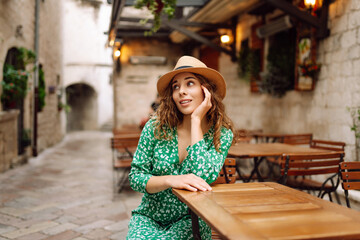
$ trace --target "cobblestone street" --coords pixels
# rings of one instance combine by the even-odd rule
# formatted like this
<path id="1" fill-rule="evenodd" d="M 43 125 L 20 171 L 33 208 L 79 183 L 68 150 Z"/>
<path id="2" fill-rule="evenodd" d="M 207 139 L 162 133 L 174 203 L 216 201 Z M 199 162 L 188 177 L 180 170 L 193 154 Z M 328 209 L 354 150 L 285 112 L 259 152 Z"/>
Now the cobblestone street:
<path id="1" fill-rule="evenodd" d="M 109 140 L 112 134 L 108 132 L 75 132 L 67 135 L 61 143 L 42 152 L 38 157 L 30 159 L 29 163 L 0 174 L 0 240 L 7 239 L 29 240 L 44 239 L 59 239 L 63 240 L 70 239 L 125 239 L 130 213 L 139 203 L 141 199 L 141 195 L 129 189 L 124 189 L 120 196 L 113 198 L 112 187 L 111 152 Z"/>

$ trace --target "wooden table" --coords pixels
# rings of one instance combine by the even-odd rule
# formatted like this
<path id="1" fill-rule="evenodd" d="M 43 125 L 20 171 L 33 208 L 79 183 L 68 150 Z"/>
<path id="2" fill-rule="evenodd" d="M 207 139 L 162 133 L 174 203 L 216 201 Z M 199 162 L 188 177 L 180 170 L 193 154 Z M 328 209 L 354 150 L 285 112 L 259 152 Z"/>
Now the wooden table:
<path id="1" fill-rule="evenodd" d="M 360 212 L 313 196 L 307 193 L 303 192 L 272 182 L 255 183 L 219 184 L 212 187 L 213 191 L 203 192 L 192 192 L 184 190 L 173 189 L 173 193 L 183 202 L 188 206 L 192 215 L 194 225 L 196 225 L 198 216 L 204 220 L 210 227 L 216 231 L 225 239 L 321 239 L 360 239 Z M 198 229 L 194 229 L 194 236 L 198 236 Z"/>
<path id="2" fill-rule="evenodd" d="M 262 143 L 256 144 L 240 143 L 229 148 L 228 155 L 229 157 L 244 158 L 254 158 L 254 167 L 249 177 L 250 178 L 242 179 L 246 182 L 250 181 L 256 172 L 260 182 L 264 180 L 263 179 L 258 169 L 260 164 L 266 157 L 281 156 L 284 154 L 303 154 L 310 153 L 308 154 L 318 153 L 329 152 L 329 150 L 318 149 L 314 148 L 304 147 L 294 145 L 279 143 Z M 238 171 L 239 175 L 241 173 Z"/>
<path id="3" fill-rule="evenodd" d="M 296 135 L 299 135 L 297 134 L 293 134 L 275 133 L 271 133 L 255 132 L 252 136 L 254 137 L 256 142 L 259 142 L 259 139 L 263 139 L 267 143 L 271 142 L 272 143 L 279 142 L 283 142 L 284 138 Z M 307 135 L 311 133 L 309 133 L 301 133 L 301 135 Z"/>

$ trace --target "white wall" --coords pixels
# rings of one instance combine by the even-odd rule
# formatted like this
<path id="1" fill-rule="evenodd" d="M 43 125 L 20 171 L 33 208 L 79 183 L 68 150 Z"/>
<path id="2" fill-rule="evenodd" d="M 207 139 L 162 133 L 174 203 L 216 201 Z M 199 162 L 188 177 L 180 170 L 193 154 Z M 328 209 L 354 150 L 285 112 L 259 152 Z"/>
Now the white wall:
<path id="1" fill-rule="evenodd" d="M 64 38 L 64 88 L 75 83 L 84 83 L 89 85 L 94 88 L 97 96 L 98 110 L 98 127 L 109 121 L 112 121 L 113 113 L 113 90 L 109 80 L 112 73 L 112 49 L 106 47 L 107 37 L 104 33 L 108 31 L 110 17 L 111 15 L 111 7 L 106 0 L 102 0 L 102 4 L 98 4 L 73 0 L 65 0 L 64 13 L 64 26 L 63 30 Z"/>

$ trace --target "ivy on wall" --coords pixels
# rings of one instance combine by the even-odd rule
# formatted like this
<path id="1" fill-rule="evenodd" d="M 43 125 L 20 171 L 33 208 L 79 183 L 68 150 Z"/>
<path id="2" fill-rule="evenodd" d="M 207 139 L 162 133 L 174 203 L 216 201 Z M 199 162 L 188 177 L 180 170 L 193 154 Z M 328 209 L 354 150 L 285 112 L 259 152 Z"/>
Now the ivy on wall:
<path id="1" fill-rule="evenodd" d="M 274 35 L 270 41 L 269 49 L 267 57 L 268 64 L 267 65 L 267 74 L 263 77 L 262 82 L 260 87 L 262 91 L 271 95 L 275 97 L 283 97 L 287 91 L 294 89 L 294 79 L 295 75 L 294 71 L 295 67 L 295 32 L 293 29 L 288 31 L 284 31 Z"/>
<path id="2" fill-rule="evenodd" d="M 239 52 L 238 61 L 238 76 L 242 79 L 247 80 L 245 81 L 250 82 L 252 80 L 257 79 L 259 78 L 259 74 L 261 70 L 261 66 L 260 51 L 259 49 L 251 49 L 248 44 L 248 40 L 244 40 L 241 44 L 241 48 Z"/>
<path id="3" fill-rule="evenodd" d="M 45 105 L 46 89 L 45 83 L 44 72 L 42 68 L 43 67 L 39 67 L 39 77 L 38 94 L 38 99 L 39 103 L 38 107 L 38 111 L 42 111 Z"/>

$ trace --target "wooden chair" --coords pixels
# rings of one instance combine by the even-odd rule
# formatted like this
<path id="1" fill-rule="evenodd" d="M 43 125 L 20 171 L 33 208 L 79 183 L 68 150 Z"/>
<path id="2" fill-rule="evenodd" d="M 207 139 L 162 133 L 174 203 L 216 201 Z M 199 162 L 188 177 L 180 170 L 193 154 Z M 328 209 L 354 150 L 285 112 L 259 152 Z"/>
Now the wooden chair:
<path id="1" fill-rule="evenodd" d="M 235 183 L 236 179 L 236 162 L 234 158 L 226 158 L 223 166 L 221 171 L 220 172 L 218 177 L 215 182 L 211 183 L 214 184 L 224 184 Z"/>
<path id="2" fill-rule="evenodd" d="M 346 145 L 344 142 L 329 141 L 325 140 L 313 140 L 312 138 L 310 145 L 311 148 L 324 149 L 324 150 L 339 151 L 344 152 L 344 149 Z"/>
<path id="3" fill-rule="evenodd" d="M 312 139 L 310 144 L 310 148 L 320 149 L 334 151 L 345 153 L 344 152 L 346 144 L 343 142 L 334 141 L 324 140 L 316 140 Z M 338 203 L 341 204 L 340 198 L 339 197 L 336 191 L 335 190 L 334 194 L 336 198 Z"/>
<path id="4" fill-rule="evenodd" d="M 134 152 L 138 144 L 139 137 L 133 138 L 128 138 L 118 137 L 114 136 L 111 140 L 111 146 L 113 153 L 112 159 L 113 167 L 113 189 L 114 193 L 120 193 L 125 185 L 128 178 L 128 174 L 130 171 Z"/>
<path id="5" fill-rule="evenodd" d="M 127 134 L 131 134 L 136 133 L 134 134 L 141 133 L 141 130 L 138 128 L 132 128 L 124 129 L 126 128 L 123 128 L 119 129 L 113 129 L 113 133 L 114 137 L 116 135 Z"/>
<path id="6" fill-rule="evenodd" d="M 280 140 L 280 142 L 287 144 L 296 145 L 310 145 L 313 135 L 314 134 L 286 134 L 288 135 L 284 135 Z"/>
<path id="7" fill-rule="evenodd" d="M 346 200 L 347 207 L 350 208 L 350 204 L 348 196 L 348 190 L 360 190 L 360 162 L 342 162 L 341 164 L 340 162 L 341 175 L 342 183 L 342 187 L 344 191 Z"/>
<path id="8" fill-rule="evenodd" d="M 296 145 L 310 145 L 313 135 L 311 134 L 286 134 L 279 139 L 279 142 L 287 144 Z M 267 160 L 267 164 L 269 169 L 268 177 L 271 177 L 276 178 L 275 168 L 279 168 L 281 158 L 277 157 L 269 157 L 265 160 Z"/>
<path id="9" fill-rule="evenodd" d="M 318 197 L 323 198 L 327 193 L 331 202 L 332 200 L 331 193 L 335 192 L 340 182 L 339 165 L 343 160 L 344 153 L 337 152 L 335 153 L 327 153 L 305 154 L 297 154 L 291 155 L 285 154 L 282 156 L 281 167 L 281 177 L 279 181 L 280 183 L 296 189 L 312 191 L 318 191 Z M 328 178 L 323 182 L 316 181 L 309 178 L 305 178 L 305 176 L 314 176 L 317 175 L 324 175 Z"/>
<path id="10" fill-rule="evenodd" d="M 218 184 L 231 184 L 235 183 L 236 179 L 236 162 L 234 158 L 226 158 L 223 166 L 216 181 L 211 184 L 211 185 Z M 222 239 L 216 231 L 212 230 L 212 238 L 213 240 Z"/>
<path id="11" fill-rule="evenodd" d="M 245 143 L 250 143 L 251 140 L 254 139 L 254 134 L 261 132 L 263 131 L 261 130 L 251 130 L 243 129 L 239 129 L 235 131 L 235 135 L 234 137 L 236 138 L 236 142 Z"/>

